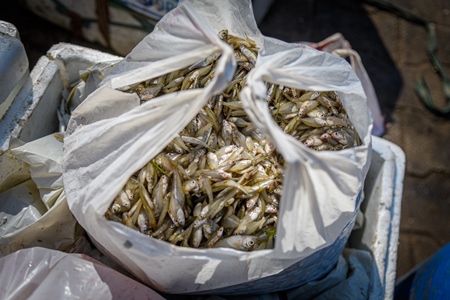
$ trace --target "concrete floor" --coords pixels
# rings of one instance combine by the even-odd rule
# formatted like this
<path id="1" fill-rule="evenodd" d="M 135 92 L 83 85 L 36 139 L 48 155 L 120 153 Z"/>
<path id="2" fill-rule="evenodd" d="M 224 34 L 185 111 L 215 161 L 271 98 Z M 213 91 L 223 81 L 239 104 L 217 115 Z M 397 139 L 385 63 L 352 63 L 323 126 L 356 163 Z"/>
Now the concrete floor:
<path id="1" fill-rule="evenodd" d="M 397 278 L 403 275 L 416 265 L 423 261 L 450 241 L 450 150 L 448 141 L 450 140 L 450 122 L 429 112 L 420 101 L 414 90 L 414 82 L 418 76 L 423 76 L 431 89 L 434 100 L 442 106 L 446 106 L 439 79 L 427 57 L 425 49 L 426 34 L 424 29 L 397 16 L 357 1 L 308 0 L 304 1 L 282 0 L 273 5 L 259 26 L 263 34 L 289 42 L 308 41 L 317 42 L 337 32 L 341 32 L 360 55 L 375 88 L 386 123 L 387 129 L 384 138 L 400 146 L 406 154 L 406 169 L 403 194 L 397 269 Z M 14 24 L 18 29 L 29 59 L 31 70 L 37 61 L 53 45 L 63 41 L 115 54 L 112 50 L 86 40 L 39 17 L 22 7 L 15 1 L 7 1 L 0 11 L 0 19 Z M 431 0 L 427 1 L 415 0 L 389 0 L 415 12 L 436 25 L 440 57 L 446 69 L 450 72 L 450 2 L 443 0 Z"/>

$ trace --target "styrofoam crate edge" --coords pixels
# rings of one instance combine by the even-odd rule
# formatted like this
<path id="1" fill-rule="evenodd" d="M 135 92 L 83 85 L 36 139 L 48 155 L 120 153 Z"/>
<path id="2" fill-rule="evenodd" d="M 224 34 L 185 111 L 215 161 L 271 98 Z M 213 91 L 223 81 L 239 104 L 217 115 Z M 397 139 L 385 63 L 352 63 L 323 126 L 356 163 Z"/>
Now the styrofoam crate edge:
<path id="1" fill-rule="evenodd" d="M 405 170 L 405 153 L 400 147 L 391 142 L 384 140 L 392 152 L 394 153 L 396 166 L 395 171 L 395 179 L 393 195 L 394 202 L 393 205 L 393 217 L 391 223 L 391 227 L 389 244 L 387 256 L 385 299 L 393 299 L 395 287 L 397 262 L 398 244 L 400 229 L 401 205 L 403 190 L 403 185 Z"/>
<path id="2" fill-rule="evenodd" d="M 364 249 L 371 252 L 376 265 L 376 271 L 379 276 L 380 282 L 383 289 L 383 297 L 387 299 L 391 299 L 392 293 L 392 288 L 395 282 L 396 254 L 396 248 L 398 240 L 398 232 L 394 232 L 398 225 L 400 216 L 399 211 L 399 203 L 401 203 L 401 195 L 404 172 L 404 155 L 401 149 L 395 145 L 379 137 L 372 136 L 372 147 L 373 153 L 370 167 L 365 182 L 364 190 L 365 192 L 365 199 L 361 204 L 361 208 L 364 215 L 364 222 L 362 227 L 353 231 L 352 235 L 349 240 L 349 245 L 351 248 Z"/>
<path id="3" fill-rule="evenodd" d="M 7 100 L 9 96 L 23 77 L 23 76 L 27 75 L 29 63 L 24 46 L 18 37 L 18 32 L 14 25 L 0 20 L 0 77 L 1 81 L 0 98 L 0 104 Z"/>
<path id="4" fill-rule="evenodd" d="M 47 52 L 47 57 L 57 63 L 60 69 L 60 73 L 63 83 L 64 88 L 68 88 L 73 82 L 79 79 L 79 72 L 75 70 L 85 69 L 94 64 L 109 61 L 117 61 L 123 59 L 123 57 L 118 56 L 106 53 L 93 49 L 67 43 L 60 43 L 51 47 Z M 72 64 L 76 64 L 77 68 L 72 68 Z"/>
<path id="5" fill-rule="evenodd" d="M 41 100 L 45 92 L 50 88 L 59 89 L 58 94 L 62 90 L 58 83 L 54 83 L 54 88 L 52 83 L 57 80 L 61 79 L 63 88 L 68 88 L 72 82 L 79 79 L 79 71 L 99 62 L 118 60 L 123 59 L 121 57 L 105 53 L 92 49 L 66 43 L 61 43 L 53 46 L 49 49 L 46 56 L 42 56 L 32 70 L 28 80 L 19 92 L 8 110 L 5 114 L 0 129 L 0 154 L 8 149 L 11 137 L 20 138 L 24 127 L 32 115 L 36 107 Z M 35 134 L 28 135 L 25 139 L 27 141 L 43 136 L 42 131 Z M 72 66 L 76 63 L 76 67 Z"/>
<path id="6" fill-rule="evenodd" d="M 64 85 L 62 77 L 65 71 L 73 76 L 65 76 L 67 85 L 70 80 L 79 79 L 79 71 L 85 68 L 100 62 L 122 59 L 121 57 L 108 54 L 92 49 L 65 43 L 61 43 L 53 46 L 49 49 L 46 56 L 41 56 L 27 77 L 26 81 L 3 117 L 0 126 L 0 168 L 2 171 L 0 178 L 0 184 L 4 184 L 5 180 L 9 180 L 22 166 L 16 166 L 12 167 L 6 154 L 9 148 L 11 139 L 18 138 L 26 142 L 33 140 L 51 133 L 51 128 L 56 128 L 57 124 L 49 126 L 49 123 L 56 121 L 56 112 Z M 42 118 L 42 114 L 47 114 L 47 117 Z M 64 64 L 70 62 L 70 66 Z M 52 109 L 55 113 L 52 117 Z M 19 181 L 15 180 L 11 184 Z"/>
<path id="7" fill-rule="evenodd" d="M 379 209 L 381 213 L 390 216 L 390 222 L 384 224 L 379 224 L 379 234 L 383 234 L 387 239 L 387 243 L 382 247 L 375 247 L 373 250 L 377 262 L 377 266 L 384 271 L 380 275 L 384 275 L 381 282 L 384 282 L 384 299 L 392 299 L 395 286 L 397 255 L 400 221 L 400 215 L 403 187 L 403 183 L 405 168 L 405 155 L 402 149 L 390 141 L 377 137 L 373 137 L 374 150 L 378 152 L 383 152 L 383 155 L 390 160 L 390 165 L 388 168 L 392 169 L 393 174 L 390 191 L 390 195 L 385 195 L 385 197 L 390 197 L 390 205 Z M 378 219 L 381 220 L 380 216 Z"/>
<path id="8" fill-rule="evenodd" d="M 375 234 L 372 241 L 372 246 L 373 254 L 377 263 L 380 278 L 383 286 L 387 286 L 387 262 L 391 228 L 394 215 L 392 213 L 392 206 L 395 199 L 393 199 L 393 194 L 395 178 L 395 155 L 385 143 L 382 139 L 373 137 L 373 150 L 379 153 L 381 157 L 384 161 L 382 166 L 381 183 L 380 181 L 381 193 L 377 209 L 378 216 L 376 219 L 375 230 Z"/>
<path id="9" fill-rule="evenodd" d="M 1 145 L 0 150 L 0 155 L 9 148 L 11 138 L 18 138 L 20 135 L 24 125 L 32 113 L 42 94 L 42 90 L 48 86 L 50 81 L 54 76 L 57 71 L 57 67 L 55 63 L 50 63 L 49 60 L 44 57 L 38 60 L 36 71 L 39 75 L 35 77 L 36 72 L 31 72 L 29 77 L 20 91 L 3 117 L 0 129 L 1 133 L 0 141 Z"/>

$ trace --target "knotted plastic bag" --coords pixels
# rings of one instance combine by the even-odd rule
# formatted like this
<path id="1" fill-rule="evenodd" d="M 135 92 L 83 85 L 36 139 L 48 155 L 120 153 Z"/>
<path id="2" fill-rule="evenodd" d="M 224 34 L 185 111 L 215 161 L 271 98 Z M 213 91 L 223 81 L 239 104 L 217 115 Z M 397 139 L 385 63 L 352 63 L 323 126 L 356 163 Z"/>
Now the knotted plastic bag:
<path id="1" fill-rule="evenodd" d="M 108 75 L 99 89 L 94 92 L 75 110 L 68 127 L 64 153 L 64 183 L 70 209 L 92 238 L 97 247 L 151 287 L 167 293 L 249 294 L 282 290 L 303 284 L 320 277 L 332 269 L 343 249 L 354 222 L 365 177 L 370 159 L 371 142 L 370 137 L 371 121 L 361 84 L 349 64 L 341 58 L 301 45 L 289 44 L 263 36 L 259 31 L 254 20 L 250 1 L 184 1 L 160 21 L 152 32 L 120 63 Z M 218 38 L 217 33 L 223 29 L 236 36 L 249 37 L 259 45 L 260 51 L 256 66 L 248 75 L 247 88 L 240 93 L 246 112 L 261 131 L 266 134 L 286 159 L 286 166 L 275 249 L 249 252 L 221 248 L 207 249 L 195 249 L 176 246 L 144 235 L 121 224 L 105 220 L 104 213 L 129 177 L 153 158 L 190 122 L 211 96 L 224 90 L 231 79 L 236 67 L 232 49 Z M 281 131 L 270 117 L 264 100 L 266 92 L 265 81 L 287 86 L 320 91 L 336 89 L 363 142 L 362 146 L 335 152 L 314 152 Z M 222 53 L 217 65 L 213 81 L 206 88 L 177 92 L 158 97 L 141 105 L 136 95 L 122 92 L 116 89 L 140 82 L 189 66 L 217 51 Z"/>

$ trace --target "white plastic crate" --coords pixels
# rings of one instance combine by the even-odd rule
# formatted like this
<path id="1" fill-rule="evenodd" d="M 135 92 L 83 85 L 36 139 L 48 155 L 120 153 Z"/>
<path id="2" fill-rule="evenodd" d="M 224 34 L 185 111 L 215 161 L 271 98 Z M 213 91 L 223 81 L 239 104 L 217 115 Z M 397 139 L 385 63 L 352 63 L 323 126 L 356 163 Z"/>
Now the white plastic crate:
<path id="1" fill-rule="evenodd" d="M 56 111 L 60 103 L 62 90 L 68 87 L 75 81 L 79 79 L 79 71 L 102 61 L 116 60 L 118 57 L 87 48 L 63 43 L 54 46 L 49 50 L 47 56 L 42 57 L 32 71 L 30 75 L 29 85 L 24 86 L 16 98 L 11 109 L 7 113 L 14 122 L 9 125 L 1 124 L 1 133 L 7 136 L 2 140 L 0 158 L 0 187 L 7 177 L 20 166 L 18 162 L 12 162 L 1 155 L 8 147 L 11 138 L 17 137 L 24 141 L 30 141 L 54 132 L 58 130 L 58 121 Z M 386 299 L 392 299 L 395 281 L 400 215 L 400 208 L 402 195 L 405 164 L 405 156 L 402 150 L 396 145 L 386 140 L 373 136 L 373 155 L 371 165 L 364 187 L 365 199 L 360 207 L 366 216 L 362 228 L 354 231 L 350 236 L 348 245 L 353 248 L 368 250 L 372 253 L 375 259 Z M 102 262 L 109 264 L 108 258 L 103 257 Z M 110 266 L 117 266 L 112 262 Z"/>

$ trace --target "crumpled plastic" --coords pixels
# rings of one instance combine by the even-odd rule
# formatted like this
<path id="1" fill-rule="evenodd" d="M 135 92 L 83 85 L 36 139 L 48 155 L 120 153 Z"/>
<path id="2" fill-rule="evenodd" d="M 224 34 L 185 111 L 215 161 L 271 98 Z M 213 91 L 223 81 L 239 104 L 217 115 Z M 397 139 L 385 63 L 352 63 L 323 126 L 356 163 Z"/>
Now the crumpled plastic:
<path id="1" fill-rule="evenodd" d="M 110 268 L 98 261 L 84 254 L 71 254 L 39 247 L 19 250 L 0 259 L 0 280 L 2 284 L 0 288 L 0 299 L 141 299 L 164 300 L 162 296 L 144 285 Z"/>
<path id="2" fill-rule="evenodd" d="M 249 1 L 182 1 L 177 8 L 165 15 L 155 28 L 127 57 L 111 70 L 100 85 L 73 113 L 68 126 L 64 149 L 64 181 L 70 209 L 88 233 L 97 247 L 145 283 L 156 289 L 169 293 L 209 293 L 219 288 L 236 293 L 286 289 L 319 278 L 331 269 L 343 249 L 356 217 L 365 178 L 370 163 L 372 122 L 363 88 L 353 69 L 344 59 L 303 45 L 291 44 L 262 36 L 255 23 Z M 145 237 L 139 232 L 118 223 L 106 220 L 103 215 L 130 176 L 161 151 L 199 111 L 211 96 L 223 90 L 231 80 L 236 64 L 231 48 L 218 38 L 217 33 L 224 28 L 234 35 L 247 36 L 255 41 L 261 49 L 255 68 L 248 74 L 248 86 L 240 93 L 244 108 L 253 122 L 274 144 L 286 160 L 287 164 L 275 249 L 246 253 L 232 249 L 194 249 L 178 247 L 158 240 Z M 274 124 L 265 101 L 265 81 L 307 90 L 336 90 L 363 142 L 362 146 L 335 152 L 311 150 L 284 132 Z M 139 105 L 140 101 L 136 95 L 122 92 L 117 89 L 186 67 L 218 51 L 222 52 L 212 81 L 207 87 L 168 94 Z M 256 283 L 251 288 L 240 285 L 271 278 L 263 283 Z M 280 280 L 278 276 L 293 280 Z"/>
<path id="3" fill-rule="evenodd" d="M 67 203 L 62 180 L 62 173 L 63 135 L 56 133 L 28 143 L 24 143 L 18 140 L 13 141 L 10 147 L 10 154 L 29 165 L 30 175 L 29 179 L 1 193 L 0 214 L 0 257 L 6 255 L 23 248 L 28 248 L 36 246 L 60 250 L 68 250 L 73 244 L 77 236 L 84 233 L 69 209 Z"/>

